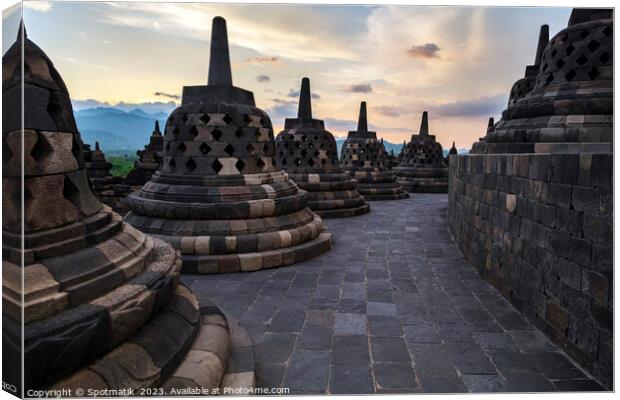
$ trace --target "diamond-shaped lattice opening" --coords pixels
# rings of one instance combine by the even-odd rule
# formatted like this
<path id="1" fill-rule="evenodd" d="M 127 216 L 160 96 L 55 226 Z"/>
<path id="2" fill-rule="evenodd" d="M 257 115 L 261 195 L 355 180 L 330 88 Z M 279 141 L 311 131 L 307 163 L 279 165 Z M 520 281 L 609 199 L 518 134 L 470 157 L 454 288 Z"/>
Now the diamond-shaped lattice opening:
<path id="1" fill-rule="evenodd" d="M 565 34 L 561 36 L 560 39 L 564 44 L 566 42 L 568 38 L 568 34 Z"/>
<path id="2" fill-rule="evenodd" d="M 283 166 L 287 165 L 287 161 L 286 158 L 282 158 L 281 162 Z"/>
<path id="3" fill-rule="evenodd" d="M 234 154 L 235 150 L 235 148 L 230 144 L 228 144 L 224 149 L 226 153 L 230 156 L 232 156 Z"/>
<path id="4" fill-rule="evenodd" d="M 192 139 L 196 137 L 198 135 L 198 131 L 196 127 L 194 126 L 192 126 L 189 131 L 189 134 Z"/>
<path id="5" fill-rule="evenodd" d="M 193 171 L 196 169 L 197 165 L 193 158 L 190 158 L 186 163 L 185 165 L 188 171 L 192 172 Z"/>
<path id="6" fill-rule="evenodd" d="M 46 139 L 42 134 L 37 134 L 37 140 L 35 144 L 31 150 L 31 154 L 34 159 L 38 162 L 42 162 L 49 157 L 53 153 L 53 149 Z"/>
<path id="7" fill-rule="evenodd" d="M 233 119 L 230 115 L 226 114 L 225 115 L 222 120 L 228 125 L 229 124 L 233 121 Z"/>
<path id="8" fill-rule="evenodd" d="M 591 80 L 592 80 L 596 79 L 600 74 L 597 68 L 593 68 L 589 71 L 588 76 Z"/>
<path id="9" fill-rule="evenodd" d="M 238 138 L 239 138 L 244 135 L 244 132 L 242 128 L 238 128 L 235 132 L 235 136 Z"/>
<path id="10" fill-rule="evenodd" d="M 206 155 L 212 150 L 210 146 L 207 144 L 203 142 L 199 147 L 199 150 L 204 154 L 202 155 Z"/>
<path id="11" fill-rule="evenodd" d="M 211 166 L 212 166 L 213 170 L 217 173 L 219 173 L 223 167 L 223 166 L 219 161 L 217 158 L 216 160 L 214 160 Z"/>
<path id="12" fill-rule="evenodd" d="M 184 114 L 182 118 L 182 122 L 185 124 L 188 120 L 188 118 L 187 114 Z"/>
<path id="13" fill-rule="evenodd" d="M 313 153 L 315 157 L 319 155 L 320 154 L 318 150 L 314 150 L 316 151 Z"/>
<path id="14" fill-rule="evenodd" d="M 179 129 L 175 127 L 172 132 L 172 136 L 173 135 L 175 139 L 177 139 L 180 133 Z"/>
<path id="15" fill-rule="evenodd" d="M 217 129 L 215 129 L 211 134 L 216 141 L 219 141 L 223 134 L 223 132 L 221 130 Z"/>
<path id="16" fill-rule="evenodd" d="M 327 162 L 327 160 L 326 159 L 322 159 L 321 162 L 324 166 Z"/>
<path id="17" fill-rule="evenodd" d="M 557 49 L 553 49 L 550 54 L 551 54 L 551 56 L 552 58 L 556 56 L 557 52 Z"/>
<path id="18" fill-rule="evenodd" d="M 554 78 L 553 74 L 549 74 L 545 81 L 545 86 L 549 85 L 554 79 Z"/>
<path id="19" fill-rule="evenodd" d="M 211 119 L 207 113 L 204 113 L 200 118 L 200 119 L 204 124 L 208 124 L 208 123 Z"/>
<path id="20" fill-rule="evenodd" d="M 167 142 L 165 148 L 168 153 L 170 150 L 170 142 Z"/>
<path id="21" fill-rule="evenodd" d="M 248 144 L 246 147 L 246 151 L 250 154 L 253 154 L 255 150 L 252 144 Z"/>
<path id="22" fill-rule="evenodd" d="M 571 43 L 566 49 L 566 55 L 569 56 L 574 52 L 575 48 Z"/>
<path id="23" fill-rule="evenodd" d="M 600 46 L 600 44 L 599 42 L 595 40 L 591 40 L 588 44 L 587 46 L 590 51 L 593 52 L 597 50 Z"/>
<path id="24" fill-rule="evenodd" d="M 570 82 L 575 78 L 576 74 L 574 70 L 570 70 L 565 76 L 566 81 Z"/>
<path id="25" fill-rule="evenodd" d="M 175 170 L 176 166 L 176 163 L 174 158 L 171 158 L 168 164 L 171 170 Z"/>
<path id="26" fill-rule="evenodd" d="M 308 163 L 310 166 L 314 166 L 314 161 L 311 157 L 308 161 Z"/>
<path id="27" fill-rule="evenodd" d="M 240 159 L 236 162 L 235 167 L 239 170 L 237 171 L 242 172 L 245 166 L 245 163 Z"/>
<path id="28" fill-rule="evenodd" d="M 583 38 L 587 37 L 589 35 L 589 31 L 585 29 L 583 29 L 580 33 L 580 37 Z"/>
<path id="29" fill-rule="evenodd" d="M 308 137 L 306 135 L 302 135 L 301 140 L 305 142 L 308 141 Z"/>
<path id="30" fill-rule="evenodd" d="M 63 190 L 63 197 L 79 208 L 80 200 L 80 191 L 66 175 L 64 179 Z"/>
<path id="31" fill-rule="evenodd" d="M 263 145 L 263 151 L 264 153 L 269 154 L 270 150 L 270 148 L 269 143 L 268 145 L 267 143 Z"/>
<path id="32" fill-rule="evenodd" d="M 610 58 L 609 54 L 607 52 L 603 52 L 599 58 L 599 59 L 603 64 L 607 64 L 609 62 Z"/>
<path id="33" fill-rule="evenodd" d="M 561 59 L 559 59 L 556 63 L 556 67 L 559 69 L 561 69 L 565 64 L 565 62 Z"/>
<path id="34" fill-rule="evenodd" d="M 576 59 L 576 63 L 580 65 L 583 65 L 588 62 L 588 58 L 586 57 L 582 54 Z"/>
<path id="35" fill-rule="evenodd" d="M 262 169 L 265 165 L 265 164 L 262 158 L 258 158 L 256 161 L 256 163 L 257 167 Z"/>
<path id="36" fill-rule="evenodd" d="M 307 156 L 307 152 L 304 148 L 301 152 L 301 154 L 304 158 L 305 157 Z"/>
<path id="37" fill-rule="evenodd" d="M 182 141 L 177 147 L 177 151 L 182 154 L 186 151 L 186 147 L 184 143 Z"/>
<path id="38" fill-rule="evenodd" d="M 299 149 L 301 147 L 301 143 L 297 141 L 295 143 L 294 141 L 295 147 Z"/>
<path id="39" fill-rule="evenodd" d="M 276 167 L 274 166 L 276 166 L 276 162 L 275 158 L 272 158 L 271 161 L 272 166 Z"/>
<path id="40" fill-rule="evenodd" d="M 612 28 L 608 26 L 601 32 L 606 36 L 610 36 L 613 32 Z"/>

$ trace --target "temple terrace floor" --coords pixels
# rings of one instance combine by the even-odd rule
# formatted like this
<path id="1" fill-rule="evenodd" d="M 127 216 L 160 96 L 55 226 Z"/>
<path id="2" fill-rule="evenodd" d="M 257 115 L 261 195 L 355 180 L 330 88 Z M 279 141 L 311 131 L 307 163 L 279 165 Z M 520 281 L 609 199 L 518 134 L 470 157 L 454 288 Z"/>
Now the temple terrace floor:
<path id="1" fill-rule="evenodd" d="M 286 387 L 293 393 L 369 393 L 551 391 L 600 390 L 599 386 L 574 364 L 539 331 L 526 321 L 500 294 L 481 278 L 452 241 L 446 227 L 447 194 L 412 194 L 410 199 L 371 203 L 371 213 L 353 218 L 324 220 L 334 239 L 332 250 L 323 256 L 295 266 L 246 273 L 200 276 L 187 274 L 181 279 L 200 297 L 206 294 L 226 312 L 237 318 L 250 334 L 254 346 L 258 387 Z"/>

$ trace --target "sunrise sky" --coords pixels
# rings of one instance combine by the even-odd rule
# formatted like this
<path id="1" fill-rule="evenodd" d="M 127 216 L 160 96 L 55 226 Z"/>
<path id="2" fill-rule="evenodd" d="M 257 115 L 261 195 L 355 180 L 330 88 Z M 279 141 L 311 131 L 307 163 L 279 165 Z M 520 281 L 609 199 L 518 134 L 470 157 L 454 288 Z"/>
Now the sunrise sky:
<path id="1" fill-rule="evenodd" d="M 24 15 L 28 36 L 48 54 L 65 80 L 76 108 L 125 102 L 143 104 L 146 111 L 161 109 L 170 112 L 181 93 L 182 85 L 206 84 L 211 20 L 216 14 L 227 18 L 234 84 L 254 92 L 257 106 L 269 112 L 277 134 L 286 117 L 295 117 L 300 79 L 307 75 L 311 80 L 314 116 L 325 120 L 327 129 L 340 137 L 355 128 L 359 102 L 368 101 L 369 122 L 379 136 L 393 142 L 402 142 L 418 131 L 422 110 L 429 110 L 431 132 L 447 148 L 455 141 L 458 148 L 467 148 L 485 132 L 488 116 L 498 117 L 506 104 L 511 85 L 522 76 L 526 65 L 533 62 L 540 24 L 549 24 L 551 37 L 566 25 L 570 12 L 569 8 L 520 8 L 298 5 L 150 3 L 69 3 L 24 1 Z M 3 53 L 15 39 L 20 13 L 19 6 L 3 12 Z"/>

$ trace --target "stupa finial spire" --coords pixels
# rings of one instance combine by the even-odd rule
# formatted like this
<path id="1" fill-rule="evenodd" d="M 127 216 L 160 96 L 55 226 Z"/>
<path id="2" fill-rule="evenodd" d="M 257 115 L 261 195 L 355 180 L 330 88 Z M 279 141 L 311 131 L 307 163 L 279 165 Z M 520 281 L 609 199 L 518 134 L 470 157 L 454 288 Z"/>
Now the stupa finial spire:
<path id="1" fill-rule="evenodd" d="M 22 38 L 22 31 L 23 33 L 23 39 L 25 39 L 27 38 L 27 34 L 23 18 L 20 19 L 20 24 L 18 30 L 17 37 L 17 41 L 20 41 Z"/>
<path id="2" fill-rule="evenodd" d="M 100 151 L 100 146 L 98 141 L 96 141 L 95 144 L 95 149 L 96 151 Z"/>
<path id="3" fill-rule="evenodd" d="M 298 119 L 304 119 L 302 120 L 312 119 L 311 95 L 310 88 L 310 82 L 309 78 L 305 77 L 302 79 L 301 86 L 300 95 L 298 109 Z"/>
<path id="4" fill-rule="evenodd" d="M 360 105 L 359 117 L 358 122 L 357 131 L 362 132 L 367 132 L 368 130 L 367 119 L 367 115 L 366 102 L 362 101 Z"/>
<path id="5" fill-rule="evenodd" d="M 153 135 L 157 136 L 161 136 L 160 125 L 159 127 L 159 122 L 157 119 L 155 122 L 154 132 L 153 130 Z"/>
<path id="6" fill-rule="evenodd" d="M 545 24 L 540 27 L 539 37 L 538 42 L 534 65 L 540 65 L 542 58 L 543 52 L 549 42 L 549 26 Z"/>
<path id="7" fill-rule="evenodd" d="M 226 20 L 219 16 L 213 18 L 212 24 L 210 58 L 208 76 L 208 85 L 215 85 L 232 86 L 232 77 L 227 33 Z"/>
<path id="8" fill-rule="evenodd" d="M 422 119 L 419 134 L 421 136 L 428 136 L 429 132 L 428 121 L 428 112 L 424 110 L 422 117 Z"/>

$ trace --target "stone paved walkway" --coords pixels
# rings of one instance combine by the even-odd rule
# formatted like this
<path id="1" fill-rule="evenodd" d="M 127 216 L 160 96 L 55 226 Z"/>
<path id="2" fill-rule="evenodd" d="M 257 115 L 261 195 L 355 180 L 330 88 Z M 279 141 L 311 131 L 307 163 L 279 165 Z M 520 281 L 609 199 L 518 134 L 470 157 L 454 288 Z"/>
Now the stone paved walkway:
<path id="1" fill-rule="evenodd" d="M 249 273 L 208 276 L 184 276 L 183 280 L 200 297 L 206 294 L 227 312 L 237 318 L 250 334 L 256 347 L 257 385 L 263 387 L 289 387 L 292 393 L 372 393 L 596 390 L 601 388 L 582 372 L 476 273 L 474 268 L 464 260 L 448 234 L 445 220 L 447 194 L 413 194 L 410 199 L 371 203 L 371 213 L 354 218 L 325 220 L 334 237 L 334 248 L 326 255 L 295 266 Z"/>

